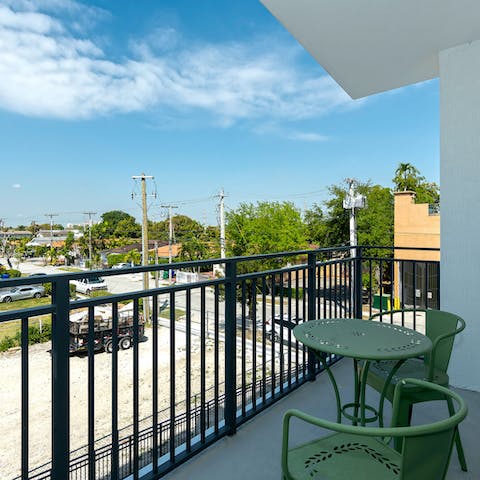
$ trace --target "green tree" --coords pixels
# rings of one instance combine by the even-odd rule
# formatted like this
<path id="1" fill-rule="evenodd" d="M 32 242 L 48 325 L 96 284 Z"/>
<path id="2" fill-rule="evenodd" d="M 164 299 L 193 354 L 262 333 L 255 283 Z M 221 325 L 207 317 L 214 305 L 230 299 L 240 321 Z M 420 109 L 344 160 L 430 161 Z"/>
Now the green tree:
<path id="1" fill-rule="evenodd" d="M 108 237 L 112 237 L 119 236 L 121 231 L 119 228 L 120 225 L 126 225 L 130 228 L 133 224 L 137 224 L 135 218 L 127 213 L 120 210 L 114 210 L 106 212 L 101 215 L 103 227 L 105 232 Z M 140 232 L 137 236 L 141 236 L 141 229 L 136 233 Z"/>
<path id="2" fill-rule="evenodd" d="M 393 195 L 388 188 L 366 182 L 357 184 L 357 191 L 366 197 L 366 207 L 356 211 L 358 243 L 362 245 L 392 246 L 393 242 Z M 306 212 L 305 218 L 309 240 L 315 242 L 321 247 L 348 245 L 350 240 L 349 235 L 349 222 L 350 212 L 343 207 L 343 202 L 348 190 L 346 185 L 334 185 L 329 188 L 330 198 L 324 202 L 324 211 L 317 205 Z"/>
<path id="3" fill-rule="evenodd" d="M 243 203 L 236 210 L 228 212 L 226 216 L 227 223 L 226 227 L 227 249 L 229 255 L 238 256 L 247 256 L 265 253 L 271 253 L 296 250 L 306 248 L 307 244 L 304 225 L 299 211 L 291 202 L 260 202 L 256 204 Z M 287 258 L 260 260 L 241 262 L 237 264 L 238 274 L 280 267 L 295 259 Z M 251 281 L 247 281 L 247 294 L 246 303 L 251 314 L 251 306 L 256 294 L 253 290 Z M 238 293 L 240 299 L 242 295 L 241 288 Z M 273 284 L 269 284 L 268 288 L 273 288 Z"/>
<path id="4" fill-rule="evenodd" d="M 326 243 L 327 234 L 326 219 L 325 215 L 320 205 L 315 204 L 305 212 L 304 219 L 306 231 L 306 236 L 309 243 L 321 247 L 327 246 Z"/>
<path id="5" fill-rule="evenodd" d="M 173 228 L 175 241 L 181 243 L 186 239 L 189 239 L 203 235 L 204 229 L 200 223 L 190 217 L 183 215 L 174 215 L 172 219 Z M 167 219 L 160 222 L 149 222 L 149 236 L 158 240 L 164 241 L 168 241 L 169 237 L 169 220 Z"/>
<path id="6" fill-rule="evenodd" d="M 129 217 L 123 219 L 119 221 L 112 235 L 117 238 L 137 238 L 141 237 L 141 226 L 135 221 L 134 217 L 129 216 Z"/>
<path id="7" fill-rule="evenodd" d="M 126 262 L 133 262 L 133 265 L 140 265 L 142 261 L 142 255 L 138 250 L 134 249 L 126 253 L 124 257 Z"/>
<path id="8" fill-rule="evenodd" d="M 288 251 L 305 248 L 307 244 L 304 225 L 299 211 L 291 202 L 261 202 L 254 204 L 243 203 L 236 210 L 228 212 L 226 216 L 227 224 L 226 229 L 227 245 L 230 255 L 239 256 Z"/>
<path id="9" fill-rule="evenodd" d="M 400 163 L 395 172 L 395 175 L 392 181 L 393 181 L 396 191 L 412 191 L 416 193 L 415 202 L 418 203 L 439 203 L 439 186 L 435 183 L 426 181 L 425 177 L 421 175 L 419 170 L 410 163 Z"/>
<path id="10" fill-rule="evenodd" d="M 193 237 L 183 241 L 181 247 L 179 254 L 179 261 L 194 261 L 206 259 L 210 257 L 211 250 L 207 242 L 202 238 L 197 237 Z"/>

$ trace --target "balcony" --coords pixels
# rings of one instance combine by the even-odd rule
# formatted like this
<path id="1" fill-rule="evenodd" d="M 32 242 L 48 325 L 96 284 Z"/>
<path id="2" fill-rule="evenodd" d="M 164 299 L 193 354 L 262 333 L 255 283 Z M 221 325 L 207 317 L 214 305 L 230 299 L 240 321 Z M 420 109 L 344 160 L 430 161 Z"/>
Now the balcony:
<path id="1" fill-rule="evenodd" d="M 314 357 L 292 337 L 291 326 L 316 318 L 368 317 L 382 307 L 439 308 L 439 262 L 428 260 L 408 260 L 395 258 L 395 248 L 359 247 L 353 259 L 349 247 L 337 248 L 124 269 L 3 280 L 3 287 L 30 284 L 51 284 L 51 302 L 25 310 L 9 309 L 0 313 L 0 326 L 17 322 L 21 329 L 18 337 L 21 348 L 3 355 L 2 405 L 9 405 L 0 422 L 8 450 L 4 449 L 6 461 L 0 465 L 2 478 L 58 479 L 159 478 L 164 474 L 172 478 L 222 477 L 222 468 L 232 476 L 233 471 L 259 478 L 258 472 L 269 471 L 261 478 L 279 477 L 280 428 L 282 412 L 291 405 L 330 419 L 334 408 L 332 392 Z M 215 264 L 223 268 L 226 276 L 184 285 L 168 285 L 105 296 L 70 300 L 69 285 L 78 278 L 104 276 L 111 285 L 118 283 L 121 277 L 169 269 L 212 268 Z M 472 457 L 473 426 L 478 418 L 478 396 L 468 393 L 471 411 L 462 429 L 471 474 L 480 470 Z M 348 389 L 352 381 L 349 361 L 331 357 L 328 361 L 338 369 L 341 387 Z M 30 345 L 36 332 L 31 328 L 41 323 L 48 325 L 51 317 L 51 344 Z M 68 322 L 74 318 L 83 318 L 84 331 Z M 450 475 L 458 471 L 454 458 Z M 410 325 L 421 330 L 421 321 Z"/>
<path id="2" fill-rule="evenodd" d="M 248 479 L 278 480 L 281 476 L 280 454 L 281 450 L 283 413 L 290 408 L 297 408 L 314 415 L 331 420 L 335 419 L 336 413 L 332 388 L 327 376 L 320 374 L 315 381 L 301 387 L 254 419 L 240 428 L 235 436 L 224 438 L 215 445 L 166 476 L 164 480 L 188 480 L 194 478 L 200 480 L 209 480 L 213 478 L 228 478 L 234 480 Z M 469 471 L 464 473 L 461 469 L 454 449 L 446 480 L 472 480 L 480 477 L 480 459 L 475 454 L 478 435 L 476 426 L 480 421 L 480 393 L 455 389 L 468 402 L 469 414 L 461 426 L 462 441 L 466 452 Z M 351 359 L 343 359 L 332 368 L 346 397 L 353 398 Z M 446 412 L 438 405 L 434 411 L 419 403 L 415 408 L 414 421 L 433 421 Z M 314 439 L 317 432 L 298 423 L 296 427 L 294 441 L 302 442 Z M 379 396 L 370 391 L 367 400 L 372 406 L 378 403 Z"/>

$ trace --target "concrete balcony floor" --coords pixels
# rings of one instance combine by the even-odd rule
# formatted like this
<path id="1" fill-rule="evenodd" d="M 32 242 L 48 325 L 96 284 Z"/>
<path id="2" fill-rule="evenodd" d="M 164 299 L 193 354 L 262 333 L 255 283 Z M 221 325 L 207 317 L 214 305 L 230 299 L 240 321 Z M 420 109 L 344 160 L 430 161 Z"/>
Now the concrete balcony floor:
<path id="1" fill-rule="evenodd" d="M 333 391 L 326 374 L 320 374 L 315 382 L 306 384 L 238 429 L 237 434 L 231 437 L 224 438 L 166 476 L 167 480 L 208 480 L 217 479 L 242 480 L 246 479 L 279 480 L 281 476 L 280 458 L 282 435 L 282 420 L 284 412 L 290 408 L 296 408 L 325 419 L 334 420 L 336 413 Z M 460 428 L 469 471 L 462 473 L 454 448 L 446 480 L 472 480 L 480 478 L 480 455 L 478 455 L 478 427 L 480 423 L 480 393 L 457 389 L 456 391 L 466 400 L 470 411 Z M 346 402 L 353 398 L 353 384 L 352 361 L 344 358 L 334 366 L 333 370 L 342 395 L 342 401 Z M 426 409 L 426 404 L 417 404 L 414 408 L 413 423 L 426 423 L 442 417 L 446 414 L 447 410 L 443 403 L 432 402 Z M 319 430 L 296 422 L 293 429 L 293 442 L 301 442 L 318 437 Z M 373 405 L 378 404 L 379 395 L 371 389 L 367 389 L 367 401 Z M 387 401 L 388 408 L 385 418 L 389 422 L 390 407 Z"/>

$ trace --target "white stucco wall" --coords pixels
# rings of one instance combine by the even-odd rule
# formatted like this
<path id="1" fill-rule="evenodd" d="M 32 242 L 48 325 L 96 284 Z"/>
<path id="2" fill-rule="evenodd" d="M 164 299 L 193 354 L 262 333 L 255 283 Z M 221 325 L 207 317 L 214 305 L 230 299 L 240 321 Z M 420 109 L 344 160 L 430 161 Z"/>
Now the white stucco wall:
<path id="1" fill-rule="evenodd" d="M 456 342 L 449 370 L 452 385 L 480 391 L 480 40 L 440 52 L 440 74 L 441 166 L 440 170 L 441 192 L 441 309 L 456 313 L 465 319 L 467 326 Z"/>

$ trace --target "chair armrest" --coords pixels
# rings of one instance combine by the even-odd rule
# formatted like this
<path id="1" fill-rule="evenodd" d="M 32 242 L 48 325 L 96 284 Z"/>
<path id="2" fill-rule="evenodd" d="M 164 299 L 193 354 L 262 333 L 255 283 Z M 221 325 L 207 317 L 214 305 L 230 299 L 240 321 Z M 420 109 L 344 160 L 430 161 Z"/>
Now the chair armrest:
<path id="1" fill-rule="evenodd" d="M 374 319 L 374 318 L 386 316 L 390 316 L 396 313 L 403 313 L 414 312 L 412 313 L 421 312 L 426 312 L 426 309 L 423 309 L 420 308 L 416 309 L 399 309 L 384 311 L 379 312 L 370 316 L 370 320 Z"/>

